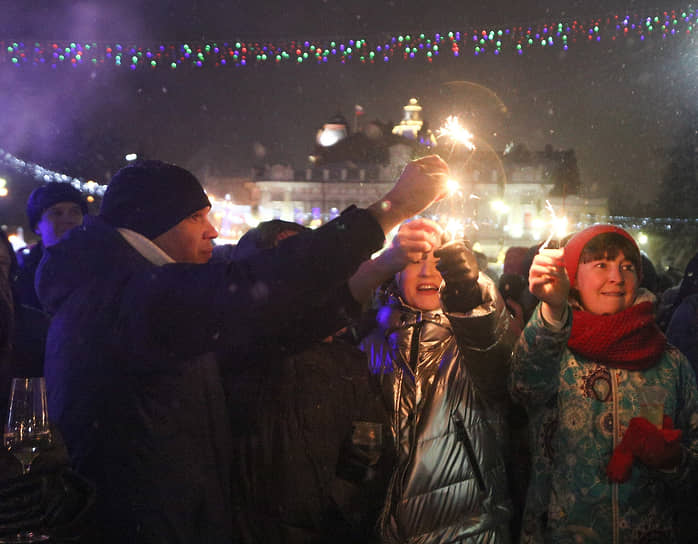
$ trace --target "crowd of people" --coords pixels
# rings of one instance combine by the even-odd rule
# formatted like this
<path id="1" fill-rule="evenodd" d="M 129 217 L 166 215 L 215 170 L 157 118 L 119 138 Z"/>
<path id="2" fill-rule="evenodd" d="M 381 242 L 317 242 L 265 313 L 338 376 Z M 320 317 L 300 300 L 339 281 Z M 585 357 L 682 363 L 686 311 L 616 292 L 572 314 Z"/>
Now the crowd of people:
<path id="1" fill-rule="evenodd" d="M 485 262 L 467 240 L 451 240 L 438 224 L 418 214 L 447 194 L 448 166 L 436 155 L 409 162 L 391 191 L 366 209 L 349 208 L 334 220 L 314 230 L 279 220 L 259 224 L 233 246 L 215 246 L 216 231 L 209 221 L 210 201 L 196 177 L 180 166 L 147 160 L 122 168 L 110 181 L 97 216 L 89 216 L 83 194 L 66 184 L 52 183 L 34 190 L 27 205 L 28 222 L 41 241 L 15 254 L 4 233 L 0 237 L 0 413 L 5 421 L 11 377 L 45 376 L 53 440 L 26 475 L 8 450 L 0 452 L 0 537 L 29 528 L 49 533 L 55 542 L 194 543 L 591 543 L 698 542 L 698 388 L 698 254 L 688 263 L 681 283 L 661 293 L 656 273 L 629 233 L 613 225 L 594 225 L 546 247 L 510 248 L 500 278 L 488 277 Z M 653 421 L 643 409 L 647 389 L 663 391 L 662 421 Z M 397 234 L 385 249 L 385 237 L 397 227 Z"/>

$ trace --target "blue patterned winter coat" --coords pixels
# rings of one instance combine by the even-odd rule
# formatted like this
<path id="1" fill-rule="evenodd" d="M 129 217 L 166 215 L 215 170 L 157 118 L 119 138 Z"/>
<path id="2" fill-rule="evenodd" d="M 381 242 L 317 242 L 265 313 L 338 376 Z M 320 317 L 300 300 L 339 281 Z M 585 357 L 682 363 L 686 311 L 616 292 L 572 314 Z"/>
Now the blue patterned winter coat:
<path id="1" fill-rule="evenodd" d="M 571 332 L 572 312 L 560 332 L 550 329 L 541 318 L 539 306 L 525 328 L 514 353 L 510 386 L 514 399 L 526 407 L 529 415 L 532 458 L 532 469 L 521 538 L 522 543 L 669 543 L 677 541 L 675 518 L 680 500 L 676 494 L 689 485 L 695 476 L 698 459 L 698 394 L 694 372 L 686 358 L 674 347 L 669 346 L 655 365 L 643 371 L 632 371 L 608 367 L 585 358 L 566 347 Z M 635 460 L 630 480 L 621 484 L 611 483 L 606 474 L 606 468 L 614 448 L 621 440 L 631 418 L 639 415 L 640 392 L 645 386 L 662 386 L 667 392 L 664 410 L 682 431 L 683 456 L 680 465 L 673 471 L 654 470 Z M 648 297 L 640 295 L 636 303 L 646 301 Z"/>

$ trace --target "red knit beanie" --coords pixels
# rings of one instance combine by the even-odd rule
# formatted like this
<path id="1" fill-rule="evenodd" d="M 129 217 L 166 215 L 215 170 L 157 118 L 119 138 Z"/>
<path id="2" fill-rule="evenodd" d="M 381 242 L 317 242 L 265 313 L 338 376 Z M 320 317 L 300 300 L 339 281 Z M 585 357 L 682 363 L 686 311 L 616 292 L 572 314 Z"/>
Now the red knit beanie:
<path id="1" fill-rule="evenodd" d="M 604 224 L 600 224 L 586 228 L 573 236 L 564 247 L 564 258 L 565 266 L 570 282 L 570 286 L 575 287 L 576 275 L 581 254 L 587 243 L 595 237 L 601 234 L 608 233 L 616 233 L 628 239 L 637 249 L 637 244 L 630 234 L 623 229 L 612 225 Z M 638 271 L 639 276 L 642 271 Z"/>

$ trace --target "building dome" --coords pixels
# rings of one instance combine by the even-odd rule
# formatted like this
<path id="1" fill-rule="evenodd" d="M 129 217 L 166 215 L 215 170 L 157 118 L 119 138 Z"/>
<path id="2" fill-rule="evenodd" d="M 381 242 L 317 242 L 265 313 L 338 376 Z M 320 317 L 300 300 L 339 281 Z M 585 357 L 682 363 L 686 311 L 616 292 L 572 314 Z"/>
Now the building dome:
<path id="1" fill-rule="evenodd" d="M 423 121 L 421 116 L 422 108 L 418 103 L 417 98 L 411 98 L 408 104 L 403 107 L 403 118 L 401 122 L 393 128 L 393 133 L 407 138 L 416 140 L 421 129 L 422 129 Z"/>
<path id="2" fill-rule="evenodd" d="M 341 113 L 337 113 L 325 123 L 321 129 L 317 131 L 316 140 L 317 144 L 323 147 L 330 147 L 348 136 L 348 123 L 345 117 Z"/>

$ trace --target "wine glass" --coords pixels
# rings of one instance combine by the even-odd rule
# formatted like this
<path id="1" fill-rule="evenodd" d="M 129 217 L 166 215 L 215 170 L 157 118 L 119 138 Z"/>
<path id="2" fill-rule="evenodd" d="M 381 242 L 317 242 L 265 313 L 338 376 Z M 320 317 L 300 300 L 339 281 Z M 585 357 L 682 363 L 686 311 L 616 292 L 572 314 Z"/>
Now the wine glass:
<path id="1" fill-rule="evenodd" d="M 8 416 L 4 431 L 3 442 L 7 450 L 21 462 L 23 474 L 30 473 L 33 462 L 40 452 L 51 445 L 52 437 L 48 419 L 45 381 L 43 377 L 13 378 L 11 388 Z M 0 542 L 35 542 L 47 540 L 48 536 L 27 530 L 19 532 L 15 535 L 0 537 Z"/>

